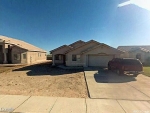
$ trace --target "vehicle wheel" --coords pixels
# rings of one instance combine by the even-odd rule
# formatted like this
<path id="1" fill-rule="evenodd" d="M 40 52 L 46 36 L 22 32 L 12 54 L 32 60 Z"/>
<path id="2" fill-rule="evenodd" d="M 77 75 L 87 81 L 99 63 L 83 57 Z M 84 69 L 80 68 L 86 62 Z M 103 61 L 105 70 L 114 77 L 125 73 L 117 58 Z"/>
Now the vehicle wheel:
<path id="1" fill-rule="evenodd" d="M 134 75 L 138 75 L 139 74 L 136 70 L 134 73 Z"/>
<path id="2" fill-rule="evenodd" d="M 108 66 L 108 70 L 111 70 L 111 66 L 109 64 Z"/>
<path id="3" fill-rule="evenodd" d="M 117 74 L 119 75 L 123 75 L 124 72 L 121 70 L 117 70 Z"/>

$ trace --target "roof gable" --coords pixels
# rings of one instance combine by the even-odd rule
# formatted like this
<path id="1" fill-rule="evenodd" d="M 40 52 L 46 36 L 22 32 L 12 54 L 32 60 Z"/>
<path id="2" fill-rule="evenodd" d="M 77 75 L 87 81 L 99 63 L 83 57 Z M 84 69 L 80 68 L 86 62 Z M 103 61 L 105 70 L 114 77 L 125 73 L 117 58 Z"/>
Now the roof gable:
<path id="1" fill-rule="evenodd" d="M 84 44 L 85 42 L 81 40 L 79 40 L 69 45 L 70 46 L 74 48 L 78 47 Z"/>
<path id="2" fill-rule="evenodd" d="M 76 48 L 73 48 L 67 51 L 66 50 L 66 54 L 80 48 L 89 44 L 92 43 L 100 44 L 100 43 L 94 40 L 89 40 L 91 41 L 86 42 L 82 45 Z"/>
<path id="3" fill-rule="evenodd" d="M 63 45 L 59 47 L 50 51 L 52 54 L 54 52 L 62 49 L 65 48 L 71 49 L 72 47 L 67 45 Z"/>
<path id="4" fill-rule="evenodd" d="M 103 43 L 102 43 L 98 45 L 93 47 L 94 48 L 87 49 L 87 50 L 82 52 L 82 54 L 86 53 L 93 50 L 98 48 L 101 47 L 106 47 L 114 50 L 115 51 L 120 52 L 118 53 L 123 53 L 123 51 L 117 49 L 107 45 Z"/>

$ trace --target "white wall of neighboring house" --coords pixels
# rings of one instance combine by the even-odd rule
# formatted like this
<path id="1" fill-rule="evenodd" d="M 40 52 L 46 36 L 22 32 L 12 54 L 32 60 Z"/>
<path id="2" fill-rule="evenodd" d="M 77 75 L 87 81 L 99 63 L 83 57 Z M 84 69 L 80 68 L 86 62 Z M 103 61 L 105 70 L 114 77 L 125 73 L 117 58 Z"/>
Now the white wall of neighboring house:
<path id="1" fill-rule="evenodd" d="M 20 48 L 16 46 L 12 48 L 12 53 L 11 56 L 13 65 L 14 64 L 23 63 L 27 63 L 27 58 L 24 59 L 23 57 L 24 56 L 22 55 L 27 53 L 27 50 Z"/>
<path id="2" fill-rule="evenodd" d="M 125 53 L 120 55 L 121 58 L 136 58 L 137 53 L 138 54 L 141 54 L 141 61 L 142 63 L 146 62 L 147 58 L 150 57 L 150 53 L 139 50 L 135 50 L 137 51 L 129 52 L 125 52 Z"/>
<path id="3" fill-rule="evenodd" d="M 27 63 L 30 64 L 40 61 L 41 61 L 46 59 L 46 53 L 44 52 L 33 52 L 35 51 L 31 52 L 33 51 L 28 51 L 27 54 Z"/>

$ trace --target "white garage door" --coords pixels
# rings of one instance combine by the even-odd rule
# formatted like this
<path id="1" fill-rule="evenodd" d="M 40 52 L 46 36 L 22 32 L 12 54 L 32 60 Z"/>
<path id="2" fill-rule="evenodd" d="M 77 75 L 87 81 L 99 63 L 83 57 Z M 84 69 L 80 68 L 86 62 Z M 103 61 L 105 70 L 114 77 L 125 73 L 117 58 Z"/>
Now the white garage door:
<path id="1" fill-rule="evenodd" d="M 93 55 L 89 55 L 88 60 L 88 65 L 91 66 L 103 66 L 107 67 L 108 61 L 114 58 L 112 57 L 114 56 L 107 56 Z"/>

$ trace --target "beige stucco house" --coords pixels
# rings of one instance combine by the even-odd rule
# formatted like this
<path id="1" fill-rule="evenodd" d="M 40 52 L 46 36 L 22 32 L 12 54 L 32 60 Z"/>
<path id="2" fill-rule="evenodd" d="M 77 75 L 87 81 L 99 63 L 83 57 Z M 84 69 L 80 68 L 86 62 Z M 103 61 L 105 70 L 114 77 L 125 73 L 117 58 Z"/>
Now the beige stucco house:
<path id="1" fill-rule="evenodd" d="M 46 60 L 46 51 L 43 50 L 37 47 L 23 41 L 17 39 L 11 38 L 4 36 L 0 36 L 0 64 L 7 63 L 11 63 L 16 64 L 20 63 L 31 64 L 39 61 L 43 61 Z"/>
<path id="2" fill-rule="evenodd" d="M 85 42 L 80 40 L 76 42 L 69 45 L 64 45 L 57 48 L 51 51 L 50 51 L 52 55 L 53 59 L 53 65 L 63 64 L 67 66 L 85 66 L 83 67 L 92 66 L 107 66 L 108 61 L 112 59 L 112 58 L 119 57 L 123 52 L 107 45 L 106 44 L 97 42 L 98 41 L 91 40 L 87 42 Z"/>
<path id="3" fill-rule="evenodd" d="M 117 49 L 124 51 L 124 53 L 120 55 L 120 57 L 125 58 L 136 58 L 140 60 L 141 60 L 141 61 L 143 64 L 146 63 L 147 60 L 150 56 L 150 46 L 119 46 Z"/>

